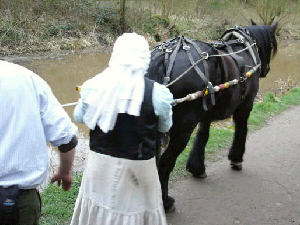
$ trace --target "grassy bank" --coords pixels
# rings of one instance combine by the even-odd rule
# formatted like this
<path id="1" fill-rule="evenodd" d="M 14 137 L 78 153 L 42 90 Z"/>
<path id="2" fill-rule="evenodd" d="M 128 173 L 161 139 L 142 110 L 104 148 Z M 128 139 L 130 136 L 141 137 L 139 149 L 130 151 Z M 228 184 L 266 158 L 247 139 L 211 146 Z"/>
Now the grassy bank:
<path id="1" fill-rule="evenodd" d="M 17 0 L 0 0 L 0 55 L 19 55 L 43 52 L 58 52 L 65 51 L 74 52 L 89 48 L 100 49 L 111 45 L 121 32 L 119 9 L 119 1 L 114 0 Z M 244 26 L 250 24 L 250 17 L 260 22 L 259 13 L 256 7 L 255 0 L 221 0 L 217 1 L 203 0 L 170 0 L 166 1 L 152 0 L 127 0 L 125 18 L 127 31 L 135 31 L 145 36 L 152 45 L 179 34 L 193 38 L 203 40 L 217 39 L 224 30 L 235 25 Z M 282 38 L 295 39 L 300 39 L 300 23 L 297 12 L 299 10 L 300 4 L 297 0 L 288 0 L 286 7 L 287 16 L 284 15 L 284 19 L 280 21 L 282 25 Z M 283 17 L 278 10 L 276 19 Z"/>
<path id="2" fill-rule="evenodd" d="M 74 205 L 80 184 L 81 175 L 76 173 L 72 189 L 68 192 L 64 192 L 59 188 L 51 184 L 42 194 L 43 207 L 42 214 L 41 225 L 60 225 L 69 224 L 73 211 Z M 256 130 L 260 128 L 265 124 L 266 120 L 275 115 L 294 105 L 300 105 L 300 87 L 289 90 L 291 91 L 277 98 L 273 93 L 268 93 L 262 101 L 255 104 L 249 119 L 248 124 L 250 131 Z M 210 133 L 210 138 L 206 150 L 206 156 L 209 158 L 214 158 L 217 156 L 221 149 L 228 149 L 231 143 L 234 129 L 230 123 L 224 126 L 220 126 L 216 125 L 211 128 Z M 172 174 L 172 180 L 186 174 L 185 169 L 185 165 L 194 137 L 193 135 L 188 145 L 182 154 L 178 157 L 175 169 Z"/>

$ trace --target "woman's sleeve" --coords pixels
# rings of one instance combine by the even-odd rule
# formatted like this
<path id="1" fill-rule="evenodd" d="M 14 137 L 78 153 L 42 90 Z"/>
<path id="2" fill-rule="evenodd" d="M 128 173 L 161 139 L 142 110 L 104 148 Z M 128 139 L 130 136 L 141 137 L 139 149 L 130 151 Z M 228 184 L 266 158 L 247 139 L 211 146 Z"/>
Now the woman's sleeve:
<path id="1" fill-rule="evenodd" d="M 75 121 L 79 123 L 83 123 L 83 117 L 85 113 L 88 106 L 88 105 L 80 100 L 79 101 L 74 110 L 73 115 Z"/>
<path id="2" fill-rule="evenodd" d="M 155 82 L 154 85 L 152 95 L 152 99 L 155 115 L 158 116 L 158 131 L 163 133 L 168 132 L 172 125 L 172 108 L 171 104 L 173 100 L 173 96 L 169 89 L 164 86 L 159 84 Z"/>

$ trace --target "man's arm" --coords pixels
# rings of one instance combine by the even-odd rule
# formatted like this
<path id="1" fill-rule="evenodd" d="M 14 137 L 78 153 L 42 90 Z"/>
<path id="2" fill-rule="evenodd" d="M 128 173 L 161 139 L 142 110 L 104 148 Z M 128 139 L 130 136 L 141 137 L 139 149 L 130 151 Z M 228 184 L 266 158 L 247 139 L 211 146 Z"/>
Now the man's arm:
<path id="1" fill-rule="evenodd" d="M 75 148 L 78 142 L 76 136 L 77 128 L 71 121 L 69 117 L 53 94 L 51 89 L 45 81 L 39 77 L 35 77 L 35 81 L 39 102 L 41 119 L 44 130 L 46 141 L 51 143 L 51 145 L 57 147 L 60 152 L 60 164 L 58 172 L 55 174 L 51 180 L 53 182 L 58 180 L 58 185 L 62 184 L 64 190 L 69 190 L 71 186 L 72 182 L 72 165 L 74 157 Z"/>
<path id="2" fill-rule="evenodd" d="M 60 152 L 60 166 L 58 172 L 55 173 L 51 179 L 51 183 L 57 181 L 58 186 L 62 185 L 62 188 L 66 191 L 67 191 L 71 188 L 72 182 L 72 166 L 74 158 L 75 150 L 75 148 L 74 148 L 69 151 L 64 153 L 62 152 Z"/>
<path id="3" fill-rule="evenodd" d="M 55 173 L 51 179 L 51 183 L 52 183 L 56 181 L 59 187 L 62 183 L 63 190 L 67 191 L 71 188 L 72 182 L 72 167 L 74 159 L 75 149 L 76 146 L 78 142 L 78 141 L 75 135 L 73 137 L 69 143 L 58 146 L 58 148 L 60 152 L 60 164 L 58 172 Z"/>

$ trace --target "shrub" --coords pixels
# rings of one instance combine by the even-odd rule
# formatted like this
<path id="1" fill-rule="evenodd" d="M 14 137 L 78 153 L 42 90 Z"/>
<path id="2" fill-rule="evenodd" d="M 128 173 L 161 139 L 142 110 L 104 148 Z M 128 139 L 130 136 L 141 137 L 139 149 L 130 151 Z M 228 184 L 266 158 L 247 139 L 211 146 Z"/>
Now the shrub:
<path id="1" fill-rule="evenodd" d="M 269 25 L 273 24 L 274 20 L 279 21 L 287 17 L 288 13 L 287 14 L 288 5 L 288 1 L 284 0 L 254 0 L 253 2 L 256 9 L 260 18 L 263 22 L 264 24 Z"/>

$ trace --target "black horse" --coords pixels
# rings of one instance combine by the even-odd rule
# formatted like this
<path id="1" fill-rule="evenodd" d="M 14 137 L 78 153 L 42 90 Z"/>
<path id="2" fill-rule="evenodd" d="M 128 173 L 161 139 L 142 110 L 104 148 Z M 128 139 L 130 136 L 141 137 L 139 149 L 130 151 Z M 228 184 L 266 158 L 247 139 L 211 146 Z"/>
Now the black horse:
<path id="1" fill-rule="evenodd" d="M 223 35 L 223 40 L 215 43 L 207 43 L 195 40 L 189 42 L 184 37 L 170 40 L 159 45 L 152 52 L 152 58 L 148 72 L 149 78 L 161 83 L 169 79 L 169 82 L 173 81 L 195 63 L 198 59 L 203 58 L 202 62 L 195 66 L 180 79 L 169 87 L 175 99 L 184 97 L 189 94 L 205 89 L 209 86 L 207 81 L 211 81 L 212 87 L 234 79 L 239 80 L 238 84 L 214 93 L 213 89 L 207 88 L 209 93 L 206 97 L 179 104 L 173 107 L 173 125 L 170 131 L 170 141 L 168 146 L 161 156 L 158 165 L 159 174 L 162 190 L 164 207 L 167 211 L 173 208 L 175 200 L 168 195 L 168 185 L 169 177 L 178 156 L 185 148 L 196 125 L 200 123 L 197 133 L 186 167 L 194 176 L 202 178 L 206 177 L 204 161 L 205 157 L 205 147 L 208 141 L 211 122 L 226 119 L 232 115 L 235 126 L 234 139 L 228 155 L 232 168 L 241 171 L 247 132 L 247 121 L 259 88 L 259 78 L 266 76 L 269 71 L 270 58 L 275 55 L 277 50 L 277 45 L 275 34 L 278 24 L 270 26 L 258 26 L 254 24 L 243 28 L 235 28 L 230 30 Z M 245 73 L 255 66 L 259 67 L 251 77 L 245 78 Z M 245 42 L 248 43 L 248 49 L 243 51 L 246 47 Z M 223 57 L 213 56 L 225 54 Z M 240 34 L 235 37 L 234 32 Z"/>

